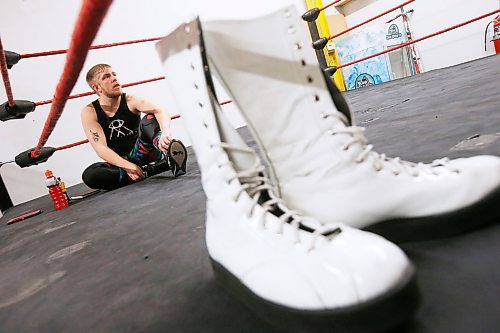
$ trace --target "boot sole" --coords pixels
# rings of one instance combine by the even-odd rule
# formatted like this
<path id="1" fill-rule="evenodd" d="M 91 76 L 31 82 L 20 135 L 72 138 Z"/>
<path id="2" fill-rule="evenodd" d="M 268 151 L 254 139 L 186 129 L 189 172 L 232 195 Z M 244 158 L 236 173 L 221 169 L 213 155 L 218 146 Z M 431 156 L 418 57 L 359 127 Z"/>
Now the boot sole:
<path id="1" fill-rule="evenodd" d="M 363 228 L 364 230 L 378 234 L 393 242 L 398 243 L 413 241 L 419 241 L 436 239 L 454 236 L 480 228 L 492 223 L 499 222 L 500 218 L 500 187 L 478 202 L 469 206 L 448 213 L 424 217 L 395 219 L 388 220 Z"/>
<path id="2" fill-rule="evenodd" d="M 283 306 L 263 299 L 255 294 L 236 277 L 211 257 L 211 262 L 216 280 L 225 288 L 261 318 L 276 327 L 289 332 L 347 332 L 351 333 L 360 332 L 380 332 L 397 326 L 403 323 L 413 316 L 420 304 L 420 295 L 416 281 L 415 270 L 412 265 L 393 289 L 378 297 L 358 305 L 329 310 L 302 310 Z"/>
<path id="3" fill-rule="evenodd" d="M 176 140 L 172 140 L 170 144 L 169 151 L 171 165 L 171 169 L 174 177 L 177 177 L 186 173 L 187 154 L 187 150 L 184 145 L 180 141 Z"/>

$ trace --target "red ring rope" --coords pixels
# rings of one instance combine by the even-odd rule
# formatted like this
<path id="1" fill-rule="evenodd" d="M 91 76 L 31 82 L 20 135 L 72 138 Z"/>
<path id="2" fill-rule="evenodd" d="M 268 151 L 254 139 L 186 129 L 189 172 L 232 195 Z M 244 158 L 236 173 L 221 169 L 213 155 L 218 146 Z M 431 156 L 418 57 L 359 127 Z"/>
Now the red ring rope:
<path id="1" fill-rule="evenodd" d="M 325 7 L 323 7 L 318 10 L 322 11 L 337 3 L 341 1 L 342 0 L 336 0 L 329 4 L 324 6 Z"/>
<path id="2" fill-rule="evenodd" d="M 150 79 L 123 84 L 122 87 L 124 88 L 133 86 L 152 82 L 161 80 L 165 79 L 165 76 L 161 76 L 163 77 L 158 77 Z M 90 92 L 86 92 L 68 96 L 68 99 L 73 99 L 87 96 L 95 94 L 95 92 L 93 91 L 88 91 Z M 53 100 L 45 100 L 43 101 L 35 102 L 35 106 L 39 106 L 48 104 L 52 103 Z M 220 103 L 221 106 L 233 102 L 230 100 L 226 101 Z"/>
<path id="3" fill-rule="evenodd" d="M 164 37 L 153 37 L 155 38 L 150 38 L 135 40 L 119 42 L 111 43 L 107 44 L 93 45 L 89 47 L 89 51 L 90 50 L 113 47 L 116 46 L 132 44 L 141 43 L 159 40 Z M 66 48 L 61 50 L 57 50 L 41 52 L 33 53 L 21 54 L 20 56 L 22 59 L 27 58 L 46 56 L 62 54 L 69 52 Z"/>
<path id="4" fill-rule="evenodd" d="M 4 48 L 3 50 L 3 45 L 0 37 L 0 68 L 1 72 L 7 97 L 8 97 L 8 106 L 10 107 L 14 107 L 15 105 L 11 86 L 8 72 L 8 68 Z"/>
<path id="5" fill-rule="evenodd" d="M 380 17 L 393 11 L 411 3 L 415 1 L 416 0 L 410 0 L 397 6 L 383 12 L 371 18 L 356 25 L 341 32 L 331 36 L 326 39 L 331 40 L 344 34 L 355 29 Z"/>
<path id="6" fill-rule="evenodd" d="M 360 59 L 343 64 L 336 67 L 338 69 L 350 66 L 359 62 L 373 58 L 390 52 L 409 45 L 416 43 L 435 36 L 449 31 L 463 26 L 500 12 L 500 9 L 498 9 L 493 11 L 475 18 L 456 25 L 450 27 L 436 32 L 432 34 L 395 46 L 369 56 L 364 57 Z"/>
<path id="7" fill-rule="evenodd" d="M 55 148 L 56 151 L 62 150 L 70 148 L 87 143 L 90 142 L 86 139 L 84 140 L 83 140 L 73 143 L 58 147 Z"/>
<path id="8" fill-rule="evenodd" d="M 86 58 L 90 46 L 113 0 L 84 0 L 73 33 L 63 72 L 55 91 L 54 98 L 51 109 L 46 121 L 40 138 L 37 145 L 31 153 L 31 157 L 36 157 L 41 149 L 47 141 L 61 115 L 68 97 L 77 80 Z"/>
<path id="9" fill-rule="evenodd" d="M 227 101 L 220 102 L 219 105 L 222 106 L 228 104 L 232 102 L 231 100 L 225 100 Z"/>
<path id="10" fill-rule="evenodd" d="M 165 79 L 165 76 L 161 76 L 163 77 L 158 77 L 150 79 L 135 82 L 123 84 L 122 87 L 129 87 L 142 84 L 161 80 Z M 83 97 L 95 94 L 95 92 L 93 91 L 88 91 L 90 92 L 86 92 L 68 96 L 67 99 L 71 99 Z M 52 103 L 54 101 L 52 100 L 47 100 L 43 101 L 35 102 L 35 105 L 38 106 Z"/>

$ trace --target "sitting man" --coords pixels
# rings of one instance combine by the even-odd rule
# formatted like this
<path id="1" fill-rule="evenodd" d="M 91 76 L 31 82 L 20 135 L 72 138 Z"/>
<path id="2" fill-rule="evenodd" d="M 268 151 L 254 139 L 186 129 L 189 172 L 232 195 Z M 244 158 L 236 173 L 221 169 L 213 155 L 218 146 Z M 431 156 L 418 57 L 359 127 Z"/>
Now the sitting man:
<path id="1" fill-rule="evenodd" d="M 141 180 L 147 177 L 170 169 L 175 177 L 186 173 L 187 150 L 180 140 L 172 139 L 170 128 L 170 117 L 162 110 L 143 98 L 123 93 L 116 74 L 108 64 L 97 64 L 89 70 L 86 77 L 87 83 L 95 92 L 100 97 L 82 110 L 81 117 L 83 127 L 88 140 L 99 157 L 107 162 L 94 163 L 85 170 L 82 177 L 85 184 L 92 188 L 110 190 Z M 143 118 L 139 117 L 141 112 L 146 114 Z"/>

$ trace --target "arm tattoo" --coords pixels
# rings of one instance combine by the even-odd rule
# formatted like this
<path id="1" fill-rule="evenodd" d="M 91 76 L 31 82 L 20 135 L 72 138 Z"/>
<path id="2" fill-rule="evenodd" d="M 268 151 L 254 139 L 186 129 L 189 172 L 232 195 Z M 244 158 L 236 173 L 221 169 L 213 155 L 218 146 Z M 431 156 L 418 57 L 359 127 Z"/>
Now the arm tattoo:
<path id="1" fill-rule="evenodd" d="M 98 142 L 100 138 L 100 137 L 98 133 L 99 132 L 93 132 L 91 129 L 90 131 L 92 135 L 92 138 L 94 142 Z"/>

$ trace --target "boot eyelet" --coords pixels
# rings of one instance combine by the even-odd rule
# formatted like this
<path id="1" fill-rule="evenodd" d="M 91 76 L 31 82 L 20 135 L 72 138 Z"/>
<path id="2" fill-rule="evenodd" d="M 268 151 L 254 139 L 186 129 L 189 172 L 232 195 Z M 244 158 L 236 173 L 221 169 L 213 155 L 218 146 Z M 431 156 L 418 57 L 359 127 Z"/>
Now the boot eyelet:
<path id="1" fill-rule="evenodd" d="M 198 102 L 198 106 L 201 108 L 203 108 L 204 105 L 200 102 Z"/>
<path id="2" fill-rule="evenodd" d="M 295 49 L 297 50 L 301 50 L 303 46 L 302 45 L 300 42 L 296 42 L 298 43 L 295 43 Z"/>
<path id="3" fill-rule="evenodd" d="M 192 46 L 189 42 L 187 45 L 187 49 L 190 50 Z"/>
<path id="4" fill-rule="evenodd" d="M 308 83 L 312 83 L 314 81 L 312 77 L 310 76 L 308 76 L 307 79 Z"/>
<path id="5" fill-rule="evenodd" d="M 301 66 L 304 67 L 308 64 L 306 62 L 303 58 L 301 61 Z"/>
<path id="6" fill-rule="evenodd" d="M 349 148 L 349 146 L 345 145 L 344 145 L 341 147 L 343 151 L 347 151 Z"/>
<path id="7" fill-rule="evenodd" d="M 196 83 L 194 83 L 195 90 L 196 88 L 198 91 L 199 87 L 197 83 Z"/>
<path id="8" fill-rule="evenodd" d="M 289 27 L 287 32 L 290 34 L 294 34 L 296 31 L 295 27 L 293 26 L 291 26 Z"/>
<path id="9" fill-rule="evenodd" d="M 190 66 L 192 70 L 195 70 L 197 68 L 194 66 L 195 65 L 191 63 Z"/>
<path id="10" fill-rule="evenodd" d="M 329 130 L 327 131 L 328 135 L 332 136 L 336 134 L 337 133 L 333 130 Z"/>

